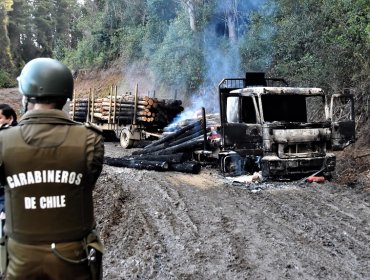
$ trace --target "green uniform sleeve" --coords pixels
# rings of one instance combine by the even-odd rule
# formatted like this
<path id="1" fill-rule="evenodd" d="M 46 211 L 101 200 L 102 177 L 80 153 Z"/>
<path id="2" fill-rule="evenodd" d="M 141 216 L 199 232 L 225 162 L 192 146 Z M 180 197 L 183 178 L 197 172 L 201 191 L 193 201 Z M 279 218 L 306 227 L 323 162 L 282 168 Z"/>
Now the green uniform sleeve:
<path id="1" fill-rule="evenodd" d="M 94 186 L 101 173 L 103 165 L 104 157 L 104 145 L 103 136 L 100 134 L 92 130 L 88 130 L 87 157 L 87 165 L 89 172 L 90 173 L 92 177 L 92 181 Z"/>

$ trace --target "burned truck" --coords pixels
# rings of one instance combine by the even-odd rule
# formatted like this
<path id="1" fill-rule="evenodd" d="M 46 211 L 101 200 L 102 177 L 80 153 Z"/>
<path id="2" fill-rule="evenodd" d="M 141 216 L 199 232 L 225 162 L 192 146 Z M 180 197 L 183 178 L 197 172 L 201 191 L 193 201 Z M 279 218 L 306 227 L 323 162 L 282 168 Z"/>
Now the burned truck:
<path id="1" fill-rule="evenodd" d="M 219 153 L 219 164 L 222 172 L 233 175 L 238 175 L 254 171 L 262 171 L 262 177 L 274 179 L 309 175 L 321 173 L 325 176 L 330 177 L 336 166 L 336 157 L 333 151 L 342 150 L 355 140 L 354 96 L 345 92 L 327 97 L 322 88 L 308 87 L 290 87 L 284 79 L 274 78 L 266 78 L 264 73 L 252 73 L 248 72 L 244 78 L 226 78 L 220 82 L 219 87 L 221 149 Z"/>

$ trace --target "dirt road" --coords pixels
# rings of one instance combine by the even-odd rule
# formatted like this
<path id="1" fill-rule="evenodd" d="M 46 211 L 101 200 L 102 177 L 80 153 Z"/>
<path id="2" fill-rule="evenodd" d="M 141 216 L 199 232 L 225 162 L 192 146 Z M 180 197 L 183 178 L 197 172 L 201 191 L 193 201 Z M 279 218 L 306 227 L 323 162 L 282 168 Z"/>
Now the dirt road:
<path id="1" fill-rule="evenodd" d="M 350 187 L 329 182 L 324 184 L 268 183 L 248 187 L 244 184 L 236 184 L 220 175 L 217 170 L 204 168 L 198 175 L 169 172 L 161 172 L 113 167 L 105 165 L 95 193 L 99 229 L 106 247 L 104 262 L 104 279 L 291 279 L 370 279 L 370 194 L 367 186 L 359 185 Z M 106 145 L 106 156 L 120 157 L 128 152 L 109 141 Z"/>

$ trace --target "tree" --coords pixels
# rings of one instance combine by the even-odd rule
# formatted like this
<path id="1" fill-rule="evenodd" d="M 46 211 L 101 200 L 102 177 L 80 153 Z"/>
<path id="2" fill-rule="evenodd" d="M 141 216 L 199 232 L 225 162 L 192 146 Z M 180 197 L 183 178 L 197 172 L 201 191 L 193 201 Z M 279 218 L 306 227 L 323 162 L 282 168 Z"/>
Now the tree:
<path id="1" fill-rule="evenodd" d="M 189 17 L 190 29 L 195 32 L 196 30 L 196 22 L 195 5 L 195 0 L 182 0 L 183 5 L 186 7 L 188 14 Z"/>
<path id="2" fill-rule="evenodd" d="M 32 32 L 31 23 L 32 25 L 31 16 L 31 7 L 27 1 L 19 0 L 14 0 L 13 10 L 9 12 L 9 23 L 8 27 L 11 50 L 14 63 L 17 69 L 21 69 L 25 63 L 35 56 L 27 56 L 26 53 L 34 53 L 32 50 L 37 48 L 34 46 L 32 46 Z"/>
<path id="3" fill-rule="evenodd" d="M 53 56 L 58 59 L 63 60 L 67 52 L 68 52 L 77 47 L 78 41 L 80 41 L 82 37 L 82 32 L 78 30 L 77 25 L 79 20 L 83 15 L 81 10 L 81 6 L 74 0 L 60 0 L 55 2 L 54 10 L 55 24 L 55 30 L 53 42 Z"/>
<path id="4" fill-rule="evenodd" d="M 236 42 L 237 38 L 236 29 L 236 23 L 238 10 L 237 9 L 237 0 L 228 0 L 226 1 L 225 1 L 227 5 L 226 15 L 226 19 L 227 23 L 229 39 L 232 44 Z"/>
<path id="5" fill-rule="evenodd" d="M 9 21 L 8 16 L 8 12 L 12 10 L 13 1 L 11 0 L 2 0 L 0 3 L 0 40 L 2 43 L 2 47 L 0 53 L 0 64 L 5 68 L 9 68 L 9 67 L 13 68 L 13 64 L 12 57 L 10 49 L 10 42 L 8 34 L 8 25 Z"/>
<path id="6" fill-rule="evenodd" d="M 272 43 L 272 39 L 276 31 L 271 18 L 273 11 L 269 6 L 265 6 L 260 12 L 256 12 L 251 15 L 251 18 L 248 30 L 241 39 L 239 44 L 241 60 L 241 67 L 248 71 L 267 72 L 271 69 L 274 55 L 274 46 Z"/>
<path id="7" fill-rule="evenodd" d="M 154 54 L 153 59 L 150 61 L 153 72 L 157 74 L 158 80 L 172 87 L 184 89 L 186 91 L 190 89 L 195 89 L 200 83 L 202 79 L 202 55 L 200 46 L 189 25 L 185 24 L 185 16 L 180 16 L 172 22 L 164 39 Z"/>
<path id="8" fill-rule="evenodd" d="M 352 1 L 338 0 L 332 1 L 322 0 L 318 1 L 310 0 L 299 0 L 295 1 L 283 0 L 271 0 L 267 2 L 266 8 L 252 18 L 251 27 L 244 40 L 242 50 L 243 63 L 251 65 L 258 60 L 263 62 L 262 49 L 266 55 L 265 66 L 259 68 L 269 69 L 271 73 L 286 78 L 294 84 L 305 85 L 318 85 L 332 91 L 337 91 L 345 87 L 350 87 L 356 84 L 353 79 L 353 73 L 359 73 L 364 67 L 368 50 L 366 46 L 366 27 L 369 21 L 369 10 L 368 1 Z M 254 56 L 257 60 L 253 60 Z"/>
<path id="9" fill-rule="evenodd" d="M 15 81 L 14 77 L 15 71 L 12 54 L 11 52 L 11 48 L 8 30 L 9 20 L 8 13 L 12 10 L 13 6 L 13 1 L 9 0 L 2 0 L 0 3 L 0 41 L 2 42 L 2 46 L 0 49 L 0 66 L 1 64 L 0 73 L 0 87 L 5 87 L 14 86 L 14 81 Z"/>
<path id="10" fill-rule="evenodd" d="M 51 57 L 53 52 L 52 52 L 54 44 L 53 43 L 55 32 L 56 26 L 55 7 L 53 1 L 43 0 L 33 0 L 33 8 L 34 6 L 33 13 L 34 29 L 33 31 L 35 35 L 36 45 L 39 48 L 40 56 L 47 57 Z"/>

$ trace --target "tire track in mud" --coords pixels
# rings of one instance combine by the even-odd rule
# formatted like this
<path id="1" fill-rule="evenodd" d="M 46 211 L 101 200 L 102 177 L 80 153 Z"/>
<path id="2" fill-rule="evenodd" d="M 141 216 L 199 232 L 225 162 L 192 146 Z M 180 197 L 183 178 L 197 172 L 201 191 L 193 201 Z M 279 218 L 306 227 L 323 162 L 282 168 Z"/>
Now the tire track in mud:
<path id="1" fill-rule="evenodd" d="M 114 186 L 125 186 L 125 192 L 128 192 L 130 198 L 124 204 L 119 207 L 124 209 L 121 219 L 121 224 L 122 228 L 115 234 L 113 223 L 105 226 L 104 232 L 110 231 L 108 238 L 110 238 L 109 243 L 114 243 L 125 244 L 125 247 L 111 247 L 107 249 L 116 252 L 121 249 L 123 253 L 121 256 L 111 255 L 107 256 L 110 260 L 115 259 L 113 265 L 121 267 L 119 277 L 123 277 L 123 279 L 134 279 L 138 278 L 147 279 L 175 279 L 172 271 L 176 271 L 176 266 L 182 266 L 183 262 L 187 261 L 188 239 L 197 240 L 197 228 L 187 213 L 187 205 L 181 198 L 176 190 L 167 187 L 158 177 L 156 172 L 146 171 L 136 171 L 134 184 L 127 176 L 127 174 L 121 174 L 125 179 L 120 182 L 116 177 Z M 114 214 L 115 210 L 112 202 L 109 212 Z M 107 273 L 106 278 L 113 277 L 117 277 L 117 275 Z M 111 176 L 115 172 L 109 172 Z M 121 235 L 121 241 L 117 238 Z M 124 182 L 130 181 L 129 185 Z M 116 190 L 115 193 L 120 192 Z"/>
<path id="2" fill-rule="evenodd" d="M 250 273 L 251 265 L 245 257 L 243 253 L 246 239 L 244 230 L 234 221 L 237 214 L 235 210 L 233 195 L 230 196 L 230 189 L 221 187 L 221 189 L 214 187 L 221 183 L 210 176 L 198 175 L 196 177 L 189 175 L 182 175 L 179 180 L 169 176 L 171 180 L 175 182 L 174 186 L 180 192 L 183 199 L 187 201 L 189 213 L 199 230 L 199 237 L 196 243 L 196 254 L 190 256 L 192 260 L 192 264 L 196 269 L 196 274 L 187 274 L 192 276 L 196 275 L 195 279 L 243 279 L 250 278 Z M 185 273 L 179 275 L 185 277 Z M 198 180 L 198 184 L 193 182 Z M 252 225 L 248 224 L 249 228 Z"/>
<path id="3" fill-rule="evenodd" d="M 140 192 L 140 199 L 146 209 L 142 212 L 146 217 L 152 228 L 155 228 L 156 234 L 155 238 L 158 240 L 162 247 L 162 255 L 157 268 L 162 277 L 157 279 L 180 279 L 177 273 L 183 266 L 184 263 L 188 262 L 190 252 L 192 251 L 191 240 L 196 240 L 198 237 L 198 230 L 188 213 L 187 205 L 177 190 L 170 187 L 167 182 L 156 176 L 152 177 L 150 173 L 146 180 L 145 192 Z"/>
<path id="4" fill-rule="evenodd" d="M 187 233 L 194 237 L 198 237 L 198 229 L 188 214 L 188 207 L 186 201 L 184 201 L 179 192 L 175 189 L 165 186 L 169 183 L 164 183 L 155 179 L 154 181 L 151 181 L 152 191 L 161 198 L 160 203 L 159 209 L 163 211 L 160 213 L 158 212 L 154 215 L 162 219 L 164 214 L 169 225 L 165 226 L 166 231 L 170 228 L 174 236 L 181 235 Z"/>
<path id="5" fill-rule="evenodd" d="M 278 225 L 281 231 L 289 235 L 293 246 L 297 247 L 301 244 L 301 249 L 295 254 L 300 262 L 299 266 L 303 269 L 306 276 L 309 275 L 314 279 L 318 277 L 323 277 L 333 279 L 367 279 L 369 276 L 369 236 L 365 228 L 359 229 L 358 226 L 370 216 L 369 211 L 362 216 L 363 220 L 359 219 L 348 220 L 348 217 L 354 216 L 350 213 L 343 213 L 343 211 L 337 211 L 341 206 L 339 204 L 333 208 L 333 198 L 326 186 L 320 186 L 322 192 L 318 192 L 313 189 L 298 190 L 298 195 L 288 191 L 277 191 L 276 195 L 270 196 L 265 196 L 268 212 L 265 213 L 270 222 L 261 226 L 262 232 L 270 230 Z M 340 203 L 340 199 L 334 198 L 335 201 Z M 356 239 L 357 246 L 351 241 Z M 355 207 L 350 209 L 356 212 Z M 269 219 L 273 216 L 273 222 Z M 280 236 L 278 240 L 284 240 Z"/>
<path id="6" fill-rule="evenodd" d="M 114 238 L 109 238 L 106 259 L 110 262 L 104 265 L 109 268 L 113 265 L 116 269 L 105 269 L 108 271 L 104 275 L 104 279 L 171 279 L 171 271 L 166 271 L 162 264 L 167 262 L 166 257 L 166 247 L 162 244 L 160 232 L 151 214 L 152 210 L 157 208 L 151 196 L 152 191 L 150 187 L 147 183 L 146 177 L 150 176 L 147 171 L 139 171 L 134 174 L 128 169 L 120 169 L 116 168 L 116 170 L 124 170 L 119 176 L 114 175 L 116 184 L 118 187 L 115 192 L 119 192 L 123 188 L 125 192 L 129 193 L 129 199 L 122 204 L 117 206 L 122 213 L 120 225 Z M 107 227 L 107 231 L 114 231 L 114 227 Z M 115 172 L 110 172 L 110 175 L 115 174 Z M 118 210 L 114 209 L 110 213 Z"/>
<path id="7" fill-rule="evenodd" d="M 223 260 L 227 263 L 229 270 L 223 272 L 230 277 L 233 271 L 238 272 L 243 271 L 241 277 L 248 277 L 252 275 L 252 279 L 263 279 L 267 276 L 273 279 L 290 277 L 304 279 L 316 279 L 324 277 L 330 279 L 348 278 L 353 279 L 367 279 L 369 275 L 369 266 L 367 262 L 369 254 L 368 247 L 369 241 L 367 227 L 362 231 L 358 231 L 358 226 L 365 222 L 369 216 L 369 212 L 365 212 L 360 219 L 353 219 L 354 225 L 347 225 L 341 221 L 354 215 L 348 212 L 342 217 L 333 207 L 330 203 L 334 198 L 340 206 L 340 199 L 331 197 L 330 190 L 323 189 L 323 193 L 318 195 L 311 193 L 309 189 L 295 188 L 293 185 L 292 189 L 282 189 L 254 194 L 248 193 L 240 193 L 240 190 L 224 190 L 229 197 L 222 200 L 228 205 L 229 210 L 215 211 L 214 215 L 220 218 L 222 226 L 217 229 L 220 235 L 229 236 L 224 243 L 223 253 L 230 257 Z M 353 245 L 336 245 L 344 242 L 346 237 L 358 240 L 357 250 L 354 251 Z M 353 203 L 349 200 L 347 206 L 355 203 L 362 198 L 354 197 Z M 199 236 L 208 235 L 200 230 Z M 211 245 L 217 247 L 217 241 Z M 252 271 L 248 274 L 248 269 Z M 355 231 L 351 231 L 353 227 Z"/>

